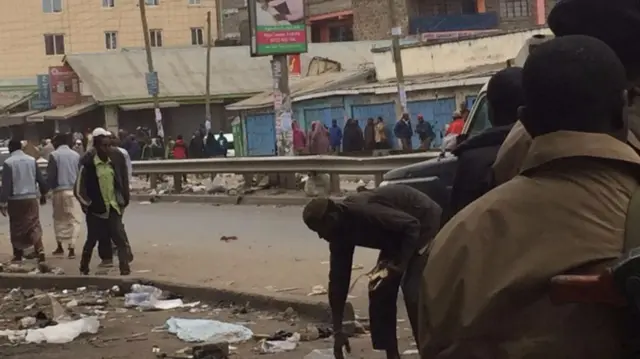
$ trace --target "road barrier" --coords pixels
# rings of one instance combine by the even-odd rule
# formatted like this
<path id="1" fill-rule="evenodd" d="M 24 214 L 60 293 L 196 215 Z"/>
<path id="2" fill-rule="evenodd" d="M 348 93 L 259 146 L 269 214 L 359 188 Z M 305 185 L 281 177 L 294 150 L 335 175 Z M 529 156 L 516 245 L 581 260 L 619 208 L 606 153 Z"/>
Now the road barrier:
<path id="1" fill-rule="evenodd" d="M 291 173 L 308 173 L 312 171 L 334 175 L 344 174 L 361 175 L 374 175 L 377 186 L 382 180 L 382 175 L 389 170 L 434 158 L 439 156 L 439 152 L 435 151 L 417 153 L 369 157 L 353 157 L 320 155 L 308 156 L 243 157 L 175 160 L 160 160 L 132 161 L 133 175 L 150 175 L 151 188 L 155 188 L 159 174 L 174 175 L 175 190 L 182 190 L 182 174 L 223 173 L 234 173 L 249 176 L 258 173 L 276 174 Z M 336 176 L 332 176 L 332 191 L 339 191 L 339 180 Z M 46 172 L 47 161 L 39 160 L 39 166 L 43 172 Z"/>

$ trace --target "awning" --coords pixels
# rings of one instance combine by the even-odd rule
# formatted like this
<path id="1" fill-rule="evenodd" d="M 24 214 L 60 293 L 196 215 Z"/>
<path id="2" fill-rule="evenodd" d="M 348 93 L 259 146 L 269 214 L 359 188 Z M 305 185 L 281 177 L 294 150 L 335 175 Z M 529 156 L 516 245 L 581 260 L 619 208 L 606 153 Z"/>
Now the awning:
<path id="1" fill-rule="evenodd" d="M 126 105 L 119 105 L 119 108 L 125 111 L 142 110 L 147 109 L 151 109 L 155 108 L 155 107 L 154 103 L 150 102 L 152 103 L 145 103 Z M 160 102 L 159 105 L 160 108 L 175 108 L 180 106 L 181 105 L 177 102 Z"/>
<path id="2" fill-rule="evenodd" d="M 93 102 L 86 102 L 70 106 L 58 108 L 38 113 L 27 117 L 27 122 L 42 122 L 45 120 L 66 120 L 73 117 L 89 111 L 99 106 Z"/>
<path id="3" fill-rule="evenodd" d="M 25 111 L 23 112 L 0 115 L 0 127 L 7 127 L 17 125 L 21 125 L 25 123 L 28 116 L 34 115 L 40 111 L 36 110 L 31 110 L 29 111 Z"/>

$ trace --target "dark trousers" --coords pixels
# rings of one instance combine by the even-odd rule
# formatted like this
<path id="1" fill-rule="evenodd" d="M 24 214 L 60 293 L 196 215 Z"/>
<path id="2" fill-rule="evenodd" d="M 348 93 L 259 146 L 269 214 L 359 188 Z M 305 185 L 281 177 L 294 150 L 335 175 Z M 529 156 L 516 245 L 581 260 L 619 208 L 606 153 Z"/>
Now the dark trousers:
<path id="1" fill-rule="evenodd" d="M 121 271 L 129 271 L 130 253 L 130 248 L 121 215 L 112 208 L 109 212 L 109 218 L 101 218 L 91 214 L 86 214 L 87 232 L 87 238 L 83 246 L 82 255 L 80 266 L 82 271 L 88 271 L 91 258 L 94 248 L 98 244 L 99 255 L 103 260 L 112 258 L 113 254 L 111 245 L 111 241 L 116 245 L 119 265 Z"/>
<path id="2" fill-rule="evenodd" d="M 401 286 L 402 288 L 404 300 L 412 331 L 414 338 L 417 342 L 419 325 L 418 321 L 419 293 L 420 284 L 424 267 L 426 266 L 427 254 L 425 253 L 421 255 L 416 253 L 410 261 L 406 271 L 403 276 L 399 276 L 394 278 L 387 278 L 388 282 L 384 283 L 377 289 L 369 292 L 369 306 L 370 330 L 373 347 L 376 350 L 390 350 L 397 349 L 397 335 L 396 331 L 397 321 L 397 307 L 398 291 Z M 378 261 L 389 261 L 393 258 L 388 257 L 384 252 L 381 252 Z"/>

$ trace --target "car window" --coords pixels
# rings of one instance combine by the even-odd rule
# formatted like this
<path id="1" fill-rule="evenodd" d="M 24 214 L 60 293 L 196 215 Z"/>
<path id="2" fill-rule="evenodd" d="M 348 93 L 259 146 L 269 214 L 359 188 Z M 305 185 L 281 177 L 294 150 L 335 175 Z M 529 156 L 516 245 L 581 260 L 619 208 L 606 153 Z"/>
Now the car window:
<path id="1" fill-rule="evenodd" d="M 479 97 L 476 101 L 477 106 L 472 112 L 469 127 L 467 132 L 469 136 L 475 135 L 492 126 L 489 120 L 489 114 L 488 103 L 485 92 L 479 96 Z"/>

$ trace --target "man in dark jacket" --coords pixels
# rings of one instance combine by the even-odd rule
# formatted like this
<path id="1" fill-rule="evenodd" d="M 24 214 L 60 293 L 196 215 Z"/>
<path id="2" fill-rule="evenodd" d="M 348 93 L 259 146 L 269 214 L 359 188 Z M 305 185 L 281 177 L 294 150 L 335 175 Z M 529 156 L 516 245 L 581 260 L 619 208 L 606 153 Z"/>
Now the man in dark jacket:
<path id="1" fill-rule="evenodd" d="M 453 184 L 449 207 L 445 211 L 444 223 L 459 211 L 491 189 L 492 177 L 492 166 L 496 158 L 499 149 L 517 119 L 518 108 L 524 104 L 524 95 L 522 87 L 522 69 L 517 67 L 511 67 L 500 71 L 490 79 L 487 89 L 487 98 L 489 110 L 489 117 L 492 127 L 475 136 L 470 138 L 463 142 L 454 149 L 453 154 L 458 157 L 458 166 Z"/>
<path id="2" fill-rule="evenodd" d="M 74 194 L 80 203 L 86 215 L 87 227 L 87 238 L 83 247 L 80 268 L 81 273 L 88 274 L 90 261 L 94 247 L 98 242 L 110 247 L 112 241 L 116 245 L 121 276 L 130 274 L 130 268 L 129 264 L 131 257 L 130 250 L 122 219 L 123 212 L 129 203 L 129 181 L 126 162 L 124 157 L 120 151 L 111 147 L 109 141 L 109 132 L 101 128 L 96 128 L 93 132 L 93 137 L 95 152 L 90 152 L 81 159 L 80 168 L 74 189 Z"/>
<path id="3" fill-rule="evenodd" d="M 306 225 L 329 243 L 330 251 L 329 298 L 332 314 L 334 334 L 334 355 L 336 359 L 343 359 L 342 347 L 351 348 L 342 330 L 343 311 L 348 294 L 354 249 L 359 246 L 380 250 L 377 267 L 370 273 L 369 293 L 370 301 L 369 308 L 372 340 L 374 349 L 386 351 L 388 359 L 400 359 L 396 334 L 396 321 L 398 288 L 402 285 L 403 294 L 414 336 L 417 338 L 417 322 L 418 286 L 426 261 L 426 248 L 439 229 L 441 207 L 426 195 L 413 188 L 402 185 L 390 185 L 367 191 L 363 191 L 347 198 L 341 203 L 336 203 L 329 199 L 314 199 L 303 210 L 303 219 Z"/>
<path id="4" fill-rule="evenodd" d="M 435 137 L 435 134 L 431 124 L 424 120 L 423 114 L 418 114 L 417 119 L 418 123 L 416 126 L 416 133 L 418 134 L 420 141 L 420 148 L 427 150 L 431 148 L 431 144 Z"/>

